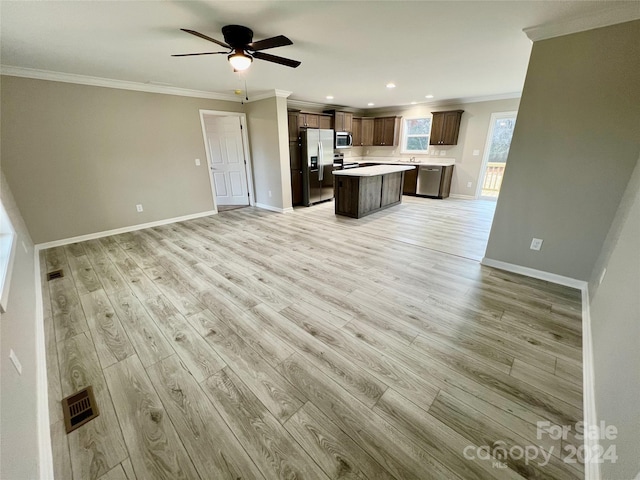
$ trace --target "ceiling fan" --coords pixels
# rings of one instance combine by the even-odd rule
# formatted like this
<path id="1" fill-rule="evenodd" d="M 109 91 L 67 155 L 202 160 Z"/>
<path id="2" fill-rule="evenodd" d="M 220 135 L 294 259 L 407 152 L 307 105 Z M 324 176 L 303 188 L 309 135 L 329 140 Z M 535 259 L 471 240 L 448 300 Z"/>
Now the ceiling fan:
<path id="1" fill-rule="evenodd" d="M 224 37 L 224 42 L 215 39 L 193 30 L 185 29 L 180 30 L 214 43 L 230 50 L 226 51 L 181 54 L 171 55 L 175 57 L 205 55 L 226 54 L 229 62 L 236 71 L 246 70 L 251 64 L 254 58 L 295 68 L 299 66 L 301 62 L 261 52 L 264 50 L 294 44 L 291 40 L 285 36 L 281 35 L 253 42 L 253 31 L 246 27 L 238 25 L 227 25 L 222 28 L 222 33 Z"/>

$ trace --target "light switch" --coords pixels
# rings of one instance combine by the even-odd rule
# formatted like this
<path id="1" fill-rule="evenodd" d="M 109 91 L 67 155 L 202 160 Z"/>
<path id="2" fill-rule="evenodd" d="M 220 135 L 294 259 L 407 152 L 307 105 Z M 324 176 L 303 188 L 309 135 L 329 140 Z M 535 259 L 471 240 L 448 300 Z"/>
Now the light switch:
<path id="1" fill-rule="evenodd" d="M 196 166 L 200 166 L 201 164 L 201 163 L 200 159 L 196 158 L 195 160 L 195 164 Z"/>
<path id="2" fill-rule="evenodd" d="M 473 151 L 472 155 L 475 156 L 479 156 L 480 154 L 480 150 L 476 150 L 478 149 L 474 150 Z"/>

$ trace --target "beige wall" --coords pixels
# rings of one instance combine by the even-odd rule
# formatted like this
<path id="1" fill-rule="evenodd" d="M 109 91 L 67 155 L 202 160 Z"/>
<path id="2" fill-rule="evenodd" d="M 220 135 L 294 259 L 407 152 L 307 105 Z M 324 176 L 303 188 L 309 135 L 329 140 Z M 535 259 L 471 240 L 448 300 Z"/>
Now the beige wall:
<path id="1" fill-rule="evenodd" d="M 256 203 L 260 206 L 264 206 L 279 210 L 291 208 L 291 190 L 289 172 L 289 163 L 287 117 L 287 106 L 285 98 L 276 97 L 264 99 L 246 104 L 249 140 L 252 160 Z"/>
<path id="2" fill-rule="evenodd" d="M 213 205 L 199 114 L 199 109 L 242 112 L 243 106 L 237 103 L 123 90 L 4 76 L 1 80 L 1 106 L 2 166 L 34 241 L 40 243 L 212 210 Z M 144 212 L 137 214 L 135 204 L 143 204 Z M 196 157 L 202 160 L 200 168 L 195 166 Z"/>
<path id="3" fill-rule="evenodd" d="M 0 389 L 2 397 L 0 404 L 0 479 L 33 479 L 38 477 L 37 395 L 36 372 L 36 320 L 35 273 L 33 244 L 2 172 L 0 172 L 0 192 L 3 204 L 18 235 L 6 313 L 0 315 Z M 9 359 L 9 349 L 13 349 L 22 366 L 22 376 L 18 373 Z M 23 249 L 23 242 L 27 250 Z"/>
<path id="4" fill-rule="evenodd" d="M 607 243 L 601 255 L 604 260 L 601 265 L 607 269 L 602 283 L 592 297 L 590 308 L 593 341 L 596 406 L 597 420 L 616 427 L 618 431 L 617 438 L 601 440 L 605 451 L 613 445 L 619 458 L 616 463 L 606 462 L 601 466 L 602 479 L 634 479 L 640 471 L 640 352 L 638 345 L 640 333 L 640 159 L 625 193 L 623 202 L 619 209 Z M 599 279 L 602 268 L 594 270 L 594 277 Z"/>
<path id="5" fill-rule="evenodd" d="M 350 154 L 354 156 L 362 156 L 405 158 L 414 156 L 421 159 L 429 159 L 438 160 L 444 158 L 453 158 L 456 162 L 453 175 L 451 189 L 452 194 L 468 196 L 475 196 L 478 181 L 480 181 L 481 168 L 489 126 L 491 114 L 497 112 L 518 111 L 519 98 L 504 100 L 490 101 L 434 107 L 425 105 L 419 105 L 402 109 L 369 110 L 366 116 L 381 116 L 398 115 L 406 118 L 430 116 L 433 111 L 464 110 L 461 122 L 458 144 L 454 146 L 431 146 L 430 150 L 438 150 L 437 154 L 433 155 L 401 154 L 401 146 L 393 147 L 365 147 L 353 148 Z M 479 150 L 479 155 L 473 156 L 473 150 Z M 444 157 L 440 155 L 441 150 L 445 152 Z M 466 185 L 471 181 L 471 187 Z"/>
<path id="6" fill-rule="evenodd" d="M 534 43 L 503 183 L 486 252 L 488 258 L 581 280 L 588 281 L 637 158 L 640 146 L 638 132 L 640 121 L 640 20 Z M 538 252 L 529 249 L 532 237 L 544 239 L 542 250 Z"/>

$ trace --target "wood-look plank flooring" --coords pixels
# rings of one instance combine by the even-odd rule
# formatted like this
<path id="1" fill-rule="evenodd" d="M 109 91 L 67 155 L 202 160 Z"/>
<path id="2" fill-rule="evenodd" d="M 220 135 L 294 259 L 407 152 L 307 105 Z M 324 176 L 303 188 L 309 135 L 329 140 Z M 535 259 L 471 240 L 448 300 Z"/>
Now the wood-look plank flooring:
<path id="1" fill-rule="evenodd" d="M 405 199 L 403 204 L 358 220 L 334 215 L 332 202 L 282 215 L 250 207 L 183 222 L 41 251 L 42 279 L 54 466 L 57 479 L 424 479 L 583 479 L 583 465 L 566 463 L 563 448 L 575 441 L 573 435 L 564 440 L 538 435 L 537 422 L 571 426 L 582 419 L 581 296 L 576 290 L 480 266 L 495 205 L 489 201 Z M 66 436 L 59 400 L 88 385 L 93 385 L 101 416 Z M 62 268 L 66 276 L 47 282 L 45 273 Z M 540 455 L 528 461 L 519 455 L 523 447 Z"/>

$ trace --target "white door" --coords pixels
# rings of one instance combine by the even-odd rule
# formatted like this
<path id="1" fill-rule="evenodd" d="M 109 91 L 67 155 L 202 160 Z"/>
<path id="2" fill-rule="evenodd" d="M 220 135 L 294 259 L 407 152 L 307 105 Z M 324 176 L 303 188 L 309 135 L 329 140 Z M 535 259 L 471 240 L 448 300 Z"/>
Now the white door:
<path id="1" fill-rule="evenodd" d="M 482 182 L 479 182 L 478 191 L 480 198 L 496 200 L 499 195 L 508 155 L 516 121 L 517 112 L 501 112 L 492 114 L 484 154 L 482 172 Z"/>
<path id="2" fill-rule="evenodd" d="M 220 116 L 206 115 L 204 119 L 208 149 L 210 158 L 212 181 L 215 189 L 217 205 L 249 205 L 248 186 L 240 116 Z"/>

